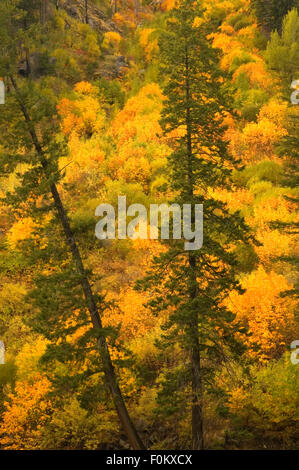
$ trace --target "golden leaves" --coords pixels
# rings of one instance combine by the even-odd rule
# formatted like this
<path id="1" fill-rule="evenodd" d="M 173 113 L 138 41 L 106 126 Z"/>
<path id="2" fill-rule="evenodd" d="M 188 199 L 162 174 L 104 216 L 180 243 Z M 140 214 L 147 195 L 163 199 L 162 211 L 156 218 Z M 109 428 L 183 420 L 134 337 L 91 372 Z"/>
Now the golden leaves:
<path id="1" fill-rule="evenodd" d="M 232 292 L 227 302 L 229 306 L 236 315 L 236 320 L 248 327 L 251 336 L 239 335 L 248 347 L 250 356 L 257 359 L 262 363 L 266 362 L 270 359 L 277 358 L 285 351 L 285 345 L 291 343 L 295 326 L 295 319 L 294 315 L 296 303 L 294 299 L 280 296 L 283 292 L 293 287 L 286 281 L 285 277 L 274 272 L 266 272 L 264 268 L 260 266 L 257 270 L 252 273 L 242 280 L 242 287 L 247 291 L 242 295 Z M 257 351 L 256 344 L 259 348 Z"/>

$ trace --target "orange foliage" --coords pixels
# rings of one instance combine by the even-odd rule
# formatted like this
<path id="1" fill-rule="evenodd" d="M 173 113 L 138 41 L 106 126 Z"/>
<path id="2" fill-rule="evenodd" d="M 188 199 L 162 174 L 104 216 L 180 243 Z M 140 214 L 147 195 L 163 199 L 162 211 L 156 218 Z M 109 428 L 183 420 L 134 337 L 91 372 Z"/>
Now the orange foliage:
<path id="1" fill-rule="evenodd" d="M 116 327 L 121 323 L 121 339 L 131 339 L 146 335 L 147 331 L 154 327 L 157 322 L 157 319 L 153 318 L 148 310 L 143 306 L 146 302 L 146 298 L 144 294 L 141 294 L 135 291 L 131 288 L 129 288 L 121 291 L 121 292 L 118 298 L 118 309 L 109 313 L 105 318 L 105 323 Z"/>
<path id="2" fill-rule="evenodd" d="M 240 210 L 246 205 L 252 205 L 254 200 L 254 196 L 249 190 L 245 189 L 238 189 L 234 191 L 229 191 L 225 189 L 221 190 L 215 189 L 210 189 L 210 193 L 214 198 L 219 200 L 227 204 L 229 211 L 234 212 Z"/>
<path id="3" fill-rule="evenodd" d="M 163 141 L 161 128 L 159 122 L 164 98 L 158 84 L 149 84 L 142 88 L 137 96 L 130 98 L 122 110 L 117 114 L 110 127 L 109 132 L 113 139 L 117 151 L 109 157 L 108 167 L 113 178 L 123 180 L 127 182 L 139 182 L 147 189 L 151 178 L 156 170 L 165 165 L 165 158 L 169 153 L 170 150 Z"/>
<path id="4" fill-rule="evenodd" d="M 15 450 L 39 449 L 42 430 L 44 424 L 50 416 L 51 405 L 49 400 L 44 397 L 50 388 L 50 384 L 48 380 L 44 375 L 37 373 L 28 380 L 17 382 L 15 386 L 14 392 L 8 395 L 9 401 L 5 404 L 6 410 L 3 415 L 3 420 L 1 430 L 4 434 L 0 441 L 1 445 L 6 449 Z"/>
<path id="5" fill-rule="evenodd" d="M 70 136 L 75 133 L 80 136 L 90 136 L 95 132 L 102 129 L 104 121 L 104 115 L 102 111 L 101 105 L 97 96 L 97 89 L 87 82 L 80 82 L 73 88 L 77 96 L 75 100 L 70 100 L 66 98 L 62 99 L 57 106 L 58 112 L 62 119 L 62 130 L 65 135 Z"/>
<path id="6" fill-rule="evenodd" d="M 273 272 L 268 273 L 260 266 L 258 270 L 252 273 L 242 281 L 242 287 L 247 291 L 242 295 L 232 292 L 228 301 L 229 307 L 235 312 L 237 320 L 249 328 L 250 337 L 239 335 L 249 349 L 248 353 L 251 357 L 263 362 L 273 358 L 279 358 L 283 353 L 291 342 L 294 334 L 295 322 L 294 314 L 296 303 L 294 300 L 288 297 L 280 297 L 281 293 L 292 288 L 287 282 L 284 277 Z M 259 350 L 254 346 L 258 344 Z"/>
<path id="7" fill-rule="evenodd" d="M 250 62 L 246 64 L 241 65 L 236 71 L 233 76 L 233 81 L 235 81 L 242 73 L 246 74 L 249 79 L 251 85 L 256 86 L 267 89 L 273 84 L 271 78 L 267 72 L 264 62 L 259 61 L 257 62 Z"/>
<path id="8" fill-rule="evenodd" d="M 244 163 L 251 164 L 263 160 L 276 160 L 274 146 L 283 137 L 287 135 L 287 131 L 282 125 L 284 117 L 285 107 L 279 104 L 277 105 L 270 103 L 261 108 L 257 122 L 251 122 L 245 125 L 242 133 L 236 129 L 230 129 L 227 133 L 227 137 L 230 141 L 230 149 L 233 155 L 239 158 L 241 157 Z"/>
<path id="9" fill-rule="evenodd" d="M 175 7 L 176 1 L 177 0 L 162 0 L 161 6 L 162 10 L 166 11 L 170 11 L 171 9 Z"/>
<path id="10" fill-rule="evenodd" d="M 120 34 L 116 32 L 111 31 L 104 33 L 103 47 L 106 48 L 111 48 L 118 51 L 120 44 L 122 38 Z"/>
<path id="11" fill-rule="evenodd" d="M 155 53 L 158 53 L 159 49 L 158 44 L 158 40 L 151 37 L 152 33 L 156 30 L 149 28 L 145 28 L 140 31 L 139 36 L 139 40 L 140 44 L 144 50 L 145 56 L 147 61 L 150 61 Z"/>
<path id="12" fill-rule="evenodd" d="M 19 219 L 17 220 L 10 229 L 7 235 L 8 244 L 12 249 L 16 248 L 18 242 L 21 241 L 31 238 L 33 233 L 36 226 L 31 218 L 25 217 L 27 218 Z"/>
<path id="13" fill-rule="evenodd" d="M 258 229 L 256 236 L 257 240 L 263 244 L 255 249 L 261 263 L 264 265 L 270 264 L 270 262 L 281 256 L 287 256 L 291 255 L 294 247 L 293 242 L 290 236 L 282 233 L 277 230 L 271 230 L 266 227 Z"/>

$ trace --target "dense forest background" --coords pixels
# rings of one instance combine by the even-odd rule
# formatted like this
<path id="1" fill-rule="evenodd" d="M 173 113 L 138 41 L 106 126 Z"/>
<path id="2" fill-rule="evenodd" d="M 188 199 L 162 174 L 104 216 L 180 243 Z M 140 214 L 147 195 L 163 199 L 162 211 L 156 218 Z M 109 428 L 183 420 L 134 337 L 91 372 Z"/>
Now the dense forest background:
<path id="1" fill-rule="evenodd" d="M 0 109 L 0 336 L 5 345 L 5 364 L 0 365 L 0 449 L 188 449 L 295 449 L 298 436 L 298 364 L 291 357 L 291 343 L 298 339 L 296 234 L 298 229 L 296 172 L 299 144 L 298 107 L 299 53 L 299 2 L 295 0 L 213 0 L 193 2 L 166 0 L 1 0 L 0 5 L 0 73 L 6 89 L 6 102 Z M 139 239 L 100 241 L 95 236 L 95 208 L 103 202 L 117 206 L 118 195 L 126 195 L 128 205 L 202 200 L 206 209 L 204 250 L 186 258 L 179 244 Z M 187 158 L 194 172 L 186 174 Z"/>

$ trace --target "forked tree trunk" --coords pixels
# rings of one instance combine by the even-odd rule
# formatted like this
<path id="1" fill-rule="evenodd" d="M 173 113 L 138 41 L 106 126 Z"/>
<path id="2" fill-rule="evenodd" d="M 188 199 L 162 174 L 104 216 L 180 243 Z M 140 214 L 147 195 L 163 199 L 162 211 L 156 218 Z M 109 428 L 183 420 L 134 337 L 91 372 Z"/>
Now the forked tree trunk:
<path id="1" fill-rule="evenodd" d="M 94 298 L 89 280 L 86 274 L 80 253 L 70 226 L 68 216 L 62 202 L 55 183 L 51 183 L 50 188 L 59 220 L 63 229 L 67 244 L 71 252 L 78 273 L 81 279 L 81 283 L 87 307 L 89 311 L 92 324 L 95 329 L 100 332 L 98 336 L 98 347 L 102 361 L 105 381 L 110 391 L 119 419 L 130 444 L 134 450 L 141 450 L 145 448 L 131 420 L 120 390 L 108 348 L 105 335 L 101 333 L 102 327 L 102 321 Z M 49 177 L 47 161 L 40 143 L 33 123 L 18 90 L 17 83 L 12 75 L 10 78 L 17 97 L 20 108 L 26 121 L 33 145 L 43 167 L 46 177 Z"/>

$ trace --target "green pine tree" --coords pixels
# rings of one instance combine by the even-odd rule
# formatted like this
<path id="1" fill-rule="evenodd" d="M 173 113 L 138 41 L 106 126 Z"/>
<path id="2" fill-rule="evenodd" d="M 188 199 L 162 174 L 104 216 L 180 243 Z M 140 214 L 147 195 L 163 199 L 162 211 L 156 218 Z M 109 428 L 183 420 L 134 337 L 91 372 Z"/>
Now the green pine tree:
<path id="1" fill-rule="evenodd" d="M 137 284 L 137 288 L 151 291 L 152 298 L 149 305 L 155 314 L 169 311 L 169 320 L 165 325 L 166 333 L 160 346 L 166 348 L 178 343 L 182 352 L 182 362 L 165 373 L 164 388 L 157 399 L 166 414 L 172 414 L 191 407 L 192 449 L 204 449 L 204 395 L 213 381 L 212 377 L 217 365 L 225 359 L 230 345 L 232 351 L 239 355 L 241 349 L 234 337 L 238 327 L 234 322 L 234 316 L 223 304 L 232 289 L 241 290 L 236 278 L 236 260 L 233 249 L 240 243 L 244 243 L 248 237 L 247 230 L 239 215 L 231 215 L 224 204 L 210 196 L 210 188 L 228 188 L 231 184 L 230 176 L 232 167 L 237 164 L 228 154 L 224 136 L 225 127 L 223 121 L 228 105 L 227 91 L 223 87 L 223 79 L 219 67 L 218 54 L 206 38 L 208 31 L 199 24 L 202 11 L 198 3 L 182 0 L 170 14 L 165 31 L 161 33 L 160 45 L 161 53 L 161 75 L 165 84 L 164 91 L 166 98 L 162 121 L 162 125 L 174 152 L 169 158 L 171 186 L 176 202 L 180 204 L 204 204 L 204 241 L 202 249 L 195 251 L 185 251 L 183 241 L 171 241 L 166 253 L 154 259 L 153 266 L 147 277 Z M 184 136 L 174 138 L 169 134 L 185 129 Z"/>
<path id="2" fill-rule="evenodd" d="M 50 26 L 45 29 L 39 20 L 33 21 L 36 16 L 31 10 L 21 9 L 19 0 L 8 0 L 0 4 L 1 57 L 0 64 L 0 75 L 5 78 L 7 89 L 7 102 L 1 109 L 0 122 L 1 136 L 0 171 L 4 174 L 15 173 L 19 180 L 12 194 L 8 194 L 6 202 L 19 211 L 29 210 L 30 215 L 36 219 L 38 214 L 45 213 L 51 210 L 60 227 L 60 235 L 56 239 L 58 256 L 62 256 L 61 245 L 68 250 L 66 270 L 46 279 L 46 282 L 38 281 L 36 286 L 41 288 L 40 294 L 35 295 L 36 305 L 40 310 L 40 325 L 35 328 L 44 333 L 49 327 L 48 338 L 57 340 L 59 333 L 63 345 L 55 352 L 66 358 L 76 353 L 75 349 L 70 349 L 65 341 L 66 331 L 62 331 L 62 322 L 54 316 L 64 311 L 64 319 L 74 305 L 81 309 L 76 327 L 86 324 L 86 310 L 93 329 L 93 334 L 87 333 L 87 338 L 82 340 L 81 352 L 94 336 L 101 360 L 98 372 L 103 372 L 105 383 L 110 392 L 120 421 L 131 445 L 135 450 L 144 448 L 129 415 L 119 385 L 108 347 L 105 329 L 103 329 L 101 315 L 104 305 L 94 294 L 88 273 L 84 266 L 80 250 L 71 225 L 69 217 L 58 190 L 63 174 L 59 169 L 59 158 L 65 154 L 65 145 L 59 136 L 59 123 L 56 111 L 58 86 L 55 75 L 42 76 L 39 80 L 33 80 L 31 76 L 20 79 L 18 72 L 18 64 L 28 46 L 37 46 L 41 40 L 44 48 L 48 45 L 47 40 L 51 33 Z M 50 248 L 55 249 L 55 241 L 49 237 Z M 24 21 L 30 12 L 30 24 Z M 66 298 L 65 291 L 69 289 L 70 295 Z M 81 291 L 77 292 L 80 284 Z M 69 297 L 73 297 L 72 304 Z"/>
<path id="3" fill-rule="evenodd" d="M 282 33 L 280 34 L 276 31 L 271 34 L 271 39 L 268 44 L 265 54 L 266 61 L 270 69 L 279 76 L 279 78 L 282 82 L 283 87 L 287 89 L 287 94 L 286 99 L 288 100 L 290 95 L 289 91 L 292 80 L 297 80 L 299 76 L 299 8 L 298 10 L 294 8 L 283 18 Z"/>
<path id="4" fill-rule="evenodd" d="M 268 65 L 274 72 L 278 78 L 281 84 L 281 94 L 286 101 L 291 101 L 291 94 L 292 90 L 290 86 L 292 82 L 299 80 L 299 9 L 294 8 L 283 18 L 282 25 L 282 33 L 275 32 L 271 34 L 271 40 L 269 41 L 265 55 Z M 287 126 L 288 130 L 288 135 L 282 139 L 277 146 L 277 154 L 283 158 L 284 173 L 281 183 L 284 187 L 289 188 L 290 194 L 285 197 L 295 210 L 298 205 L 298 197 L 296 193 L 296 188 L 298 184 L 298 163 L 299 153 L 298 106 L 290 103 Z M 275 222 L 271 226 L 294 236 L 298 234 L 298 223 L 291 223 Z M 298 270 L 298 256 L 284 256 L 279 259 L 288 263 L 294 268 L 294 272 Z M 298 295 L 298 278 L 294 279 L 295 287 L 286 293 L 288 295 Z"/>
<path id="5" fill-rule="evenodd" d="M 299 114 L 295 108 L 294 112 L 289 112 L 289 118 L 288 135 L 277 145 L 277 152 L 284 160 L 284 174 L 281 182 L 284 187 L 289 188 L 289 194 L 285 197 L 295 213 L 298 207 L 298 172 L 299 150 L 299 131 L 298 124 Z M 294 288 L 282 294 L 298 297 L 299 291 L 298 273 L 299 259 L 298 255 L 296 254 L 292 256 L 284 256 L 280 258 L 280 260 L 288 263 L 294 268 Z M 297 222 L 288 223 L 282 222 L 276 222 L 272 224 L 273 228 L 279 229 L 285 233 L 295 237 L 298 235 L 299 229 L 299 223 Z"/>

